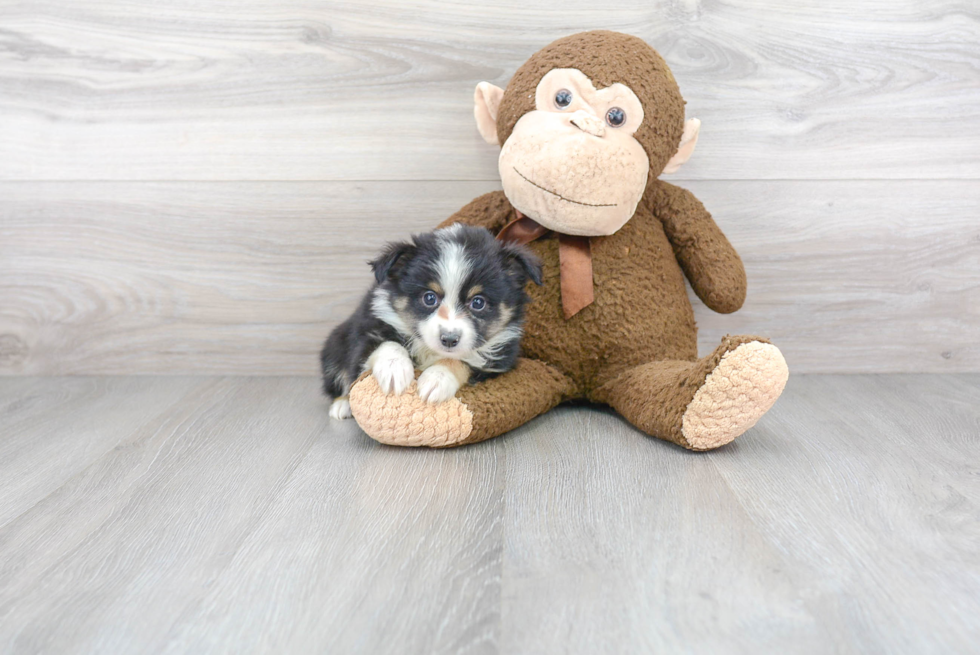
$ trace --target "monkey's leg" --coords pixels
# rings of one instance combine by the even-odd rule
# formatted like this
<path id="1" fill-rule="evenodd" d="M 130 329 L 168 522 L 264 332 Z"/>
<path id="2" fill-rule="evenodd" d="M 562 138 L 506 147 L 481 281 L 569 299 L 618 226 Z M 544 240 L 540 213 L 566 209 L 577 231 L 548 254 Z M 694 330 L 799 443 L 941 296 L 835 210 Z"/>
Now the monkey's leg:
<path id="1" fill-rule="evenodd" d="M 609 404 L 643 432 L 693 450 L 709 450 L 727 444 L 753 426 L 771 407 L 782 392 L 788 376 L 788 368 L 779 349 L 765 340 L 754 337 L 726 337 L 713 353 L 697 361 L 658 361 L 640 365 L 628 370 L 592 394 L 592 399 Z"/>
<path id="2" fill-rule="evenodd" d="M 350 390 L 350 404 L 353 415 L 360 427 L 370 436 L 381 443 L 403 446 L 449 447 L 478 442 L 497 436 L 518 427 L 568 398 L 573 386 L 570 380 L 554 368 L 540 361 L 521 358 L 514 370 L 476 385 L 462 387 L 454 398 L 438 404 L 427 403 L 418 397 L 416 383 L 412 382 L 404 394 L 388 395 L 381 391 L 372 375 L 363 376 Z"/>

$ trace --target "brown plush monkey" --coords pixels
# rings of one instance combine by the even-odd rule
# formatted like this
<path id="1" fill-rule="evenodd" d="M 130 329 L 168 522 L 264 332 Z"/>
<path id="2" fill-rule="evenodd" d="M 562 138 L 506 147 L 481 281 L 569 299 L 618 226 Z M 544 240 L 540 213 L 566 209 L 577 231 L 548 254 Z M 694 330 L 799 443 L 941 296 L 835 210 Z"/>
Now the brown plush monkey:
<path id="1" fill-rule="evenodd" d="M 778 348 L 759 337 L 726 337 L 711 355 L 698 359 L 695 321 L 684 283 L 685 274 L 698 297 L 712 310 L 730 314 L 742 305 L 747 287 L 742 261 L 702 205 L 690 192 L 658 180 L 660 173 L 674 171 L 690 157 L 697 139 L 699 121 L 684 121 L 684 101 L 669 69 L 658 53 L 640 39 L 615 32 L 592 31 L 559 39 L 532 56 L 515 74 L 505 91 L 483 82 L 475 90 L 475 113 L 479 130 L 487 141 L 502 145 L 499 164 L 503 190 L 478 197 L 442 224 L 458 222 L 487 227 L 501 238 L 527 243 L 544 261 L 545 285 L 531 289 L 521 359 L 516 369 L 484 383 L 462 388 L 456 398 L 434 406 L 419 400 L 413 386 L 399 397 L 384 394 L 370 375 L 356 384 L 350 395 L 352 413 L 361 427 L 375 440 L 394 445 L 450 446 L 476 442 L 510 431 L 566 400 L 583 399 L 609 404 L 645 433 L 699 451 L 725 445 L 756 423 L 781 394 L 789 372 Z"/>

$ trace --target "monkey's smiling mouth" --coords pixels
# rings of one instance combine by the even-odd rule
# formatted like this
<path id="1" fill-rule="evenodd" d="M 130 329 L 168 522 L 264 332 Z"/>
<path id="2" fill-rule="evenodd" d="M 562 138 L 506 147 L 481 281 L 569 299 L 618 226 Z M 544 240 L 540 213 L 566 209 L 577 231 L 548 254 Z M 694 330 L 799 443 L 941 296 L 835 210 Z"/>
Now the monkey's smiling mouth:
<path id="1" fill-rule="evenodd" d="M 577 201 L 565 197 L 536 183 L 525 176 L 515 167 L 512 169 L 523 179 L 537 188 L 557 197 L 561 200 L 575 204 L 592 207 L 613 207 L 618 206 L 614 203 L 608 204 L 596 204 Z"/>

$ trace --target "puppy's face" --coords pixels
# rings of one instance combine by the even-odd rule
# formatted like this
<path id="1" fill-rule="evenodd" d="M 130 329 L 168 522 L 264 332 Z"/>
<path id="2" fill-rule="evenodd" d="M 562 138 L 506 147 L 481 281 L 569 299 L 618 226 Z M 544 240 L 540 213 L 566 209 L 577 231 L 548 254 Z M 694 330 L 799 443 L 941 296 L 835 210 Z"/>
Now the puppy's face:
<path id="1" fill-rule="evenodd" d="M 528 279 L 541 283 L 541 265 L 528 250 L 499 243 L 486 229 L 458 225 L 417 236 L 411 244 L 393 244 L 373 265 L 380 283 L 372 307 L 379 317 L 398 328 L 397 322 L 404 326 L 403 333 L 414 346 L 415 354 L 424 360 L 445 358 L 468 359 L 477 351 L 510 330 L 519 338 L 525 300 L 524 287 Z"/>

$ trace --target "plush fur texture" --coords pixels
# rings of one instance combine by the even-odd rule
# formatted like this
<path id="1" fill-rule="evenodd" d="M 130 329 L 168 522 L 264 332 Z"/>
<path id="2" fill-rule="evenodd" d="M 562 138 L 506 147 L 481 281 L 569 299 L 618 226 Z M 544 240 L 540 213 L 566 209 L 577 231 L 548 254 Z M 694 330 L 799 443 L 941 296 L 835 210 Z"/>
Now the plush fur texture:
<path id="1" fill-rule="evenodd" d="M 642 102 L 644 119 L 634 135 L 649 157 L 649 175 L 634 214 L 616 233 L 590 238 L 595 301 L 570 318 L 564 317 L 560 292 L 558 240 L 552 233 L 528 244 L 543 263 L 543 287 L 532 289 L 525 326 L 524 357 L 511 372 L 462 390 L 440 410 L 459 419 L 442 424 L 431 411 L 420 410 L 411 399 L 387 399 L 382 406 L 368 379 L 358 384 L 350 407 L 359 424 L 375 439 L 392 444 L 445 446 L 476 442 L 508 431 L 566 400 L 583 399 L 610 405 L 645 433 L 698 451 L 730 443 L 771 407 L 786 383 L 787 368 L 780 352 L 765 339 L 749 336 L 726 337 L 713 353 L 698 359 L 696 326 L 684 279 L 709 308 L 724 314 L 738 310 L 746 296 L 746 278 L 741 259 L 700 202 L 690 192 L 656 179 L 678 151 L 684 129 L 684 103 L 674 78 L 661 57 L 641 39 L 602 30 L 563 38 L 537 52 L 517 71 L 499 101 L 496 130 L 504 147 L 520 118 L 535 108 L 535 90 L 545 74 L 555 69 L 576 69 L 586 74 L 598 90 L 619 82 L 629 87 Z M 477 225 L 496 233 L 518 215 L 504 192 L 492 192 L 474 200 L 442 224 Z M 687 144 L 680 159 L 691 154 Z"/>
<path id="2" fill-rule="evenodd" d="M 331 409 L 336 418 L 344 418 L 345 408 L 343 402 L 355 380 L 366 370 L 372 370 L 383 391 L 400 395 L 414 378 L 414 368 L 425 370 L 418 386 L 437 403 L 446 388 L 452 396 L 460 383 L 481 381 L 512 369 L 518 358 L 527 297 L 523 288 L 529 280 L 541 283 L 541 263 L 526 248 L 500 243 L 485 229 L 460 225 L 413 237 L 412 242 L 392 243 L 371 264 L 377 281 L 361 302 L 356 312 L 330 334 L 320 354 L 325 394 L 342 400 Z"/>

